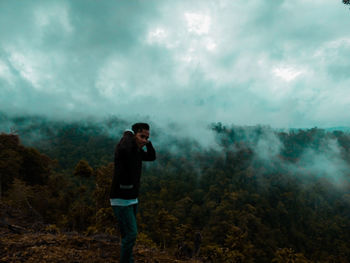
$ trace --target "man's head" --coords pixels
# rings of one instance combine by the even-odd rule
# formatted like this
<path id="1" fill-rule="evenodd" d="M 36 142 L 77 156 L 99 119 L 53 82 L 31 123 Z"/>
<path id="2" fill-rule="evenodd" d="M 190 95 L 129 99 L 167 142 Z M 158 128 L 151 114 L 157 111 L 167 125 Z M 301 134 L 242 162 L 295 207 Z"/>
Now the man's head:
<path id="1" fill-rule="evenodd" d="M 149 125 L 146 123 L 136 123 L 132 125 L 132 129 L 135 135 L 135 140 L 138 147 L 141 148 L 146 144 L 148 143 L 148 139 L 150 134 L 149 129 Z"/>

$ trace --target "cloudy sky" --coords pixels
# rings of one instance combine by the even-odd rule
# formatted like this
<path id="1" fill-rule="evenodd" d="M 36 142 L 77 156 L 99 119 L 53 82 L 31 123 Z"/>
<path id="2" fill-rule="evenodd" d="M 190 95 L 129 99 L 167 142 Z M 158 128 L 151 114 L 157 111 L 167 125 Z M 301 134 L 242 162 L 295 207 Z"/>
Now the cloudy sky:
<path id="1" fill-rule="evenodd" d="M 115 115 L 125 118 L 146 118 L 159 122 L 207 124 L 213 122 L 242 125 L 262 124 L 280 128 L 350 126 L 350 9 L 339 0 L 249 0 L 181 0 L 177 1 L 159 0 L 111 0 L 37 1 L 1 0 L 0 5 L 0 111 L 7 113 L 26 114 L 38 114 L 68 118 L 86 116 L 101 117 Z"/>

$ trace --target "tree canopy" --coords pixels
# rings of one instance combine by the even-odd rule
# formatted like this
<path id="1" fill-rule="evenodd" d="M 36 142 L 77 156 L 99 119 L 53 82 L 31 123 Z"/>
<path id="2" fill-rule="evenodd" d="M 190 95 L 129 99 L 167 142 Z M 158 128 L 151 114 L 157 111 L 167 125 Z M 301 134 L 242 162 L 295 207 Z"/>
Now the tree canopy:
<path id="1" fill-rule="evenodd" d="M 350 164 L 350 134 L 339 131 L 331 132 L 316 128 L 301 130 L 279 131 L 263 126 L 242 127 L 233 125 L 228 126 L 218 123 L 211 126 L 217 137 L 218 148 L 205 148 L 192 141 L 173 137 L 170 142 L 178 146 L 176 153 L 165 145 L 155 145 L 158 159 L 155 163 L 145 164 L 142 179 L 138 218 L 140 235 L 138 242 L 170 251 L 180 258 L 196 256 L 209 262 L 307 262 L 346 262 L 350 255 L 350 205 L 350 172 L 346 169 Z M 84 234 L 103 233 L 117 235 L 116 221 L 109 203 L 109 191 L 114 168 L 112 161 L 114 148 L 119 138 L 112 137 L 96 126 L 83 124 L 56 125 L 56 132 L 48 132 L 54 124 L 47 123 L 37 127 L 42 133 L 37 141 L 32 141 L 26 145 L 22 144 L 19 136 L 14 134 L 0 134 L 0 163 L 2 200 L 36 215 L 38 219 L 67 231 L 77 231 Z M 88 150 L 72 153 L 72 144 Z"/>

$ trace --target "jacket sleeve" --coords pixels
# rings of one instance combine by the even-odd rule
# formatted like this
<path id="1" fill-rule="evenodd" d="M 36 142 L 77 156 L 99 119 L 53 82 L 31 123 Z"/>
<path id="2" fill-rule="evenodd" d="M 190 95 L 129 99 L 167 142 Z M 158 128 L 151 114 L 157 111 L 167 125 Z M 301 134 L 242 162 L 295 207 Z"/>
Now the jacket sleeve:
<path id="1" fill-rule="evenodd" d="M 123 186 L 129 186 L 133 184 L 131 175 L 132 173 L 132 164 L 130 161 L 132 157 L 131 156 L 132 154 L 129 149 L 121 148 L 118 151 L 116 155 L 115 162 L 115 171 L 118 173 L 120 188 L 123 188 Z"/>
<path id="2" fill-rule="evenodd" d="M 155 150 L 151 142 L 149 141 L 146 145 L 147 152 L 146 150 L 146 152 L 142 150 L 142 161 L 154 161 L 156 159 L 156 155 Z"/>

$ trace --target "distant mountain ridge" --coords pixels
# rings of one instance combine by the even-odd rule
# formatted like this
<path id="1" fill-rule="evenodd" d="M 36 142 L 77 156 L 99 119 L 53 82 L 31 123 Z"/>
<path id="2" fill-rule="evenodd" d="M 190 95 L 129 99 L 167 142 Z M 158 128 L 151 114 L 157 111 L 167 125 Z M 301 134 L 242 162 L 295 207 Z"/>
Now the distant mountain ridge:
<path id="1" fill-rule="evenodd" d="M 346 133 L 350 133 L 350 127 L 346 126 L 341 126 L 337 127 L 333 127 L 327 128 L 324 130 L 332 132 L 335 131 L 341 131 Z"/>
<path id="2" fill-rule="evenodd" d="M 316 127 L 298 128 L 279 128 L 273 129 L 279 132 L 285 132 L 294 131 L 296 132 L 300 130 L 305 130 L 303 131 L 309 130 L 313 128 L 320 129 L 318 130 L 323 130 L 327 132 L 331 132 L 338 131 L 346 133 L 350 133 L 350 127 L 346 126 L 340 126 L 332 127 L 322 128 L 315 126 Z"/>

